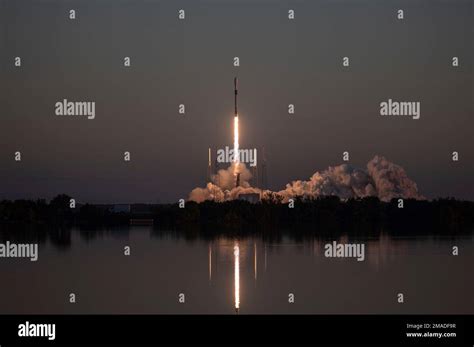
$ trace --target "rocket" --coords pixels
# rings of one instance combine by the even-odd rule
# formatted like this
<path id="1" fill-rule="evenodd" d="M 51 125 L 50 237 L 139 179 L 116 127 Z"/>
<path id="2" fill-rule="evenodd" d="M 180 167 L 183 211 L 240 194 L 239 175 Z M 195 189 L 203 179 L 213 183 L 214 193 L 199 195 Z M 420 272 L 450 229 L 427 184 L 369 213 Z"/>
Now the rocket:
<path id="1" fill-rule="evenodd" d="M 234 100 L 235 110 L 234 117 L 236 117 L 238 116 L 237 105 L 238 86 L 238 81 L 237 77 L 234 77 Z"/>

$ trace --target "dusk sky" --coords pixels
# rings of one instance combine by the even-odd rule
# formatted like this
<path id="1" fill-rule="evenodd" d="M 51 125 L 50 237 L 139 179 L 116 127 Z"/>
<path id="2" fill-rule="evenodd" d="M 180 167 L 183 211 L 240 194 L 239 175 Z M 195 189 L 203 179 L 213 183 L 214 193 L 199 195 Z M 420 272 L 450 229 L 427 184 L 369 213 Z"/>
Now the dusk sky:
<path id="1" fill-rule="evenodd" d="M 403 167 L 425 197 L 453 196 L 460 199 L 474 200 L 474 145 L 473 4 L 471 0 L 391 1 L 231 1 L 26 1 L 0 0 L 0 199 L 51 198 L 60 193 L 67 193 L 82 202 L 108 203 L 145 202 L 173 202 L 188 195 L 193 188 L 205 185 L 208 149 L 232 146 L 233 98 L 233 77 L 239 77 L 240 143 L 243 148 L 265 148 L 269 189 L 279 190 L 292 180 L 309 178 L 313 173 L 342 163 L 342 151 L 350 151 L 350 165 L 362 168 L 377 154 Z M 388 100 L 421 102 L 421 117 L 416 121 L 408 116 L 380 116 L 379 104 Z M 55 103 L 63 100 L 96 102 L 96 118 L 55 115 Z M 123 151 L 131 151 L 131 163 L 123 162 Z M 295 20 L 287 20 L 288 9 L 295 9 Z M 14 162 L 15 151 L 22 151 L 22 162 Z M 405 10 L 405 20 L 396 19 L 398 9 Z M 287 111 L 289 103 L 295 104 L 295 114 L 290 116 Z M 178 115 L 178 106 L 186 104 L 186 115 Z M 70 9 L 75 9 L 78 17 L 71 21 L 68 16 Z M 343 56 L 350 57 L 350 67 L 342 67 Z M 459 162 L 451 161 L 452 151 L 459 151 Z M 178 20 L 178 11 L 186 10 L 186 20 Z M 123 67 L 123 58 L 131 57 L 131 67 Z M 452 56 L 458 56 L 460 66 L 452 67 Z M 14 59 L 21 56 L 22 67 L 14 67 Z M 240 68 L 233 67 L 234 56 L 240 57 Z"/>

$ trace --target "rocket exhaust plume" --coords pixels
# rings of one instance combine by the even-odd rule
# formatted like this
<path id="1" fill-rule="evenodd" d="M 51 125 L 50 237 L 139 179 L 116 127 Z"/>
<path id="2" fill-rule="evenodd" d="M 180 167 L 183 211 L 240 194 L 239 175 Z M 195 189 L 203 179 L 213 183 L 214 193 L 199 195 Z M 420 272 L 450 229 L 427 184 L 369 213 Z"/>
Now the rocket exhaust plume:
<path id="1" fill-rule="evenodd" d="M 234 164 L 235 162 L 234 169 L 234 174 L 236 177 L 236 188 L 239 184 L 240 179 L 239 174 L 239 138 L 239 124 L 237 104 L 238 86 L 238 81 L 236 76 L 234 79 Z"/>

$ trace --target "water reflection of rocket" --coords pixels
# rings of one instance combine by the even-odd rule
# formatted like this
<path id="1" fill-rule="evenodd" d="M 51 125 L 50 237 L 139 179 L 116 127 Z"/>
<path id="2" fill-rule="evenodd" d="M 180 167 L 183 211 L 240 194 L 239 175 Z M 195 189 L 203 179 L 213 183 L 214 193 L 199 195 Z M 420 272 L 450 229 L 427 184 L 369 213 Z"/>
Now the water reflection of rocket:
<path id="1" fill-rule="evenodd" d="M 234 289 L 235 309 L 236 313 L 239 313 L 240 307 L 240 256 L 239 243 L 235 241 L 234 248 Z"/>

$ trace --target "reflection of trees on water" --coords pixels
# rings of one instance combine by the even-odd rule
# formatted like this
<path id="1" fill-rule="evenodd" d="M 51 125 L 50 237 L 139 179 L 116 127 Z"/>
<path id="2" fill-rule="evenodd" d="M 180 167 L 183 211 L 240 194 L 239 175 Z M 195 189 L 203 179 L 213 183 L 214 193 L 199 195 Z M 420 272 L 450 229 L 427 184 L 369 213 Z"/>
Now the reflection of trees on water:
<path id="1" fill-rule="evenodd" d="M 59 228 L 54 230 L 49 233 L 49 239 L 52 245 L 56 246 L 56 248 L 66 250 L 64 249 L 69 249 L 71 246 L 71 229 Z"/>
<path id="2" fill-rule="evenodd" d="M 269 252 L 278 251 L 278 245 L 288 242 L 296 244 L 297 252 L 310 252 L 316 255 L 319 251 L 318 240 L 335 240 L 347 235 L 347 239 L 362 239 L 381 240 L 378 249 L 386 249 L 373 254 L 389 254 L 393 246 L 387 239 L 401 236 L 426 235 L 457 237 L 464 234 L 472 235 L 474 231 L 474 202 L 451 199 L 442 199 L 430 201 L 405 200 L 404 208 L 399 208 L 396 200 L 386 203 L 375 198 L 353 199 L 342 201 L 335 197 L 325 197 L 312 200 L 296 199 L 295 207 L 291 209 L 285 204 L 266 202 L 251 204 L 245 201 L 235 201 L 223 203 L 206 202 L 199 204 L 188 202 L 185 209 L 180 209 L 176 204 L 154 205 L 144 205 L 146 216 L 141 216 L 154 221 L 154 226 L 130 228 L 130 219 L 135 217 L 132 212 L 115 212 L 107 205 L 81 205 L 74 209 L 69 208 L 70 196 L 60 194 L 48 204 L 45 200 L 32 200 L 0 201 L 0 240 L 22 243 L 43 243 L 48 241 L 60 249 L 71 247 L 73 230 L 77 230 L 81 239 L 87 242 L 106 237 L 128 238 L 130 230 L 146 230 L 152 238 L 170 238 L 191 243 L 202 240 L 211 241 L 222 239 L 241 239 L 253 238 L 267 244 Z M 385 259 L 380 255 L 379 262 Z"/>
<path id="3" fill-rule="evenodd" d="M 10 225 L 7 227 L 0 228 L 0 239 L 2 243 L 9 241 L 15 243 L 36 243 L 41 244 L 50 243 L 58 249 L 68 249 L 71 245 L 71 229 L 67 228 L 59 228 L 55 227 L 30 225 L 24 226 L 18 226 Z"/>
<path id="4" fill-rule="evenodd" d="M 36 243 L 41 244 L 47 241 L 50 229 L 44 226 L 27 225 L 27 226 L 16 225 L 14 224 L 4 225 L 0 224 L 0 240 L 3 244 L 7 241 L 18 243 Z"/>
<path id="5" fill-rule="evenodd" d="M 93 242 L 94 240 L 106 238 L 125 239 L 129 239 L 130 228 L 118 227 L 119 228 L 96 229 L 86 228 L 86 229 L 66 227 L 59 227 L 40 225 L 10 225 L 6 226 L 4 225 L 0 227 L 0 242 L 4 243 L 7 241 L 14 243 L 35 243 L 42 244 L 49 243 L 60 250 L 70 249 L 72 243 L 73 235 L 76 233 L 83 240 L 87 242 Z"/>
<path id="6" fill-rule="evenodd" d="M 89 228 L 75 228 L 79 234 L 82 240 L 87 242 L 91 242 L 98 239 L 110 238 L 117 239 L 128 239 L 130 234 L 131 228 L 127 227 L 103 228 L 96 228 L 96 229 L 88 227 Z"/>

